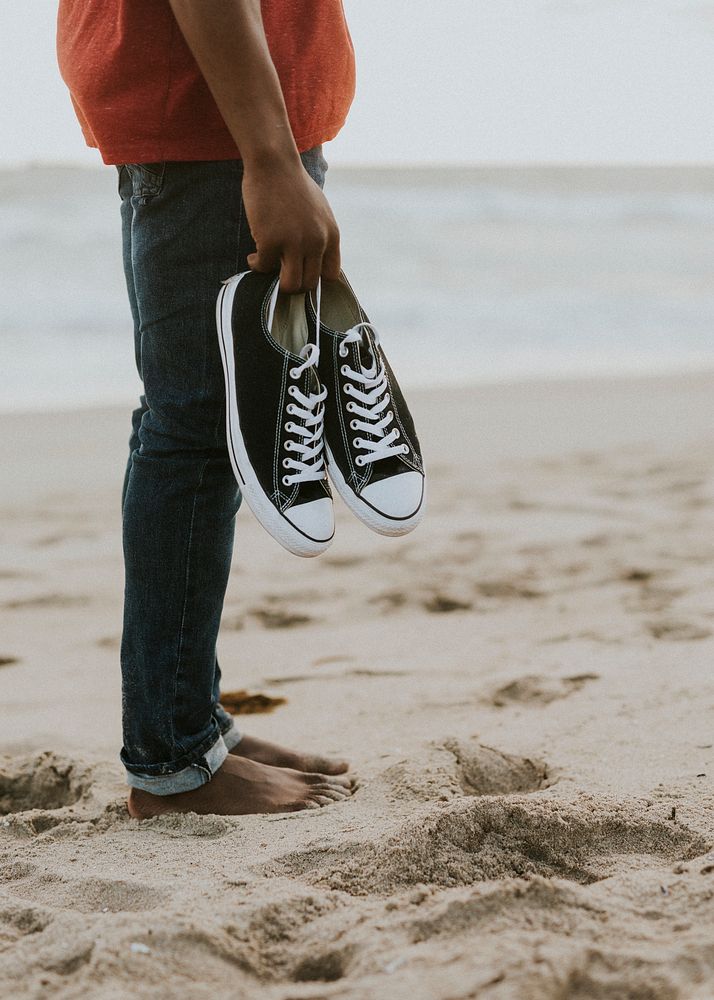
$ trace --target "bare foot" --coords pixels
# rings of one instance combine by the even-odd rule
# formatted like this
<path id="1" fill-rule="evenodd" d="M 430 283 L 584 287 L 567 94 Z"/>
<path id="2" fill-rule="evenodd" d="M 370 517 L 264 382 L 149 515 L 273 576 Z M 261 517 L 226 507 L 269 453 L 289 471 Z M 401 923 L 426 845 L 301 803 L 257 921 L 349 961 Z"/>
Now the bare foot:
<path id="1" fill-rule="evenodd" d="M 282 768 L 290 768 L 301 772 L 320 773 L 328 775 L 336 775 L 346 773 L 349 768 L 348 762 L 329 758 L 296 752 L 283 747 L 245 734 L 238 744 L 229 752 L 234 755 L 245 757 L 258 762 Z"/>
<path id="2" fill-rule="evenodd" d="M 161 814 L 193 812 L 201 814 L 237 815 L 286 812 L 315 808 L 348 798 L 353 794 L 354 786 L 350 778 L 332 776 L 322 773 L 306 773 L 284 767 L 276 767 L 246 758 L 229 755 L 210 781 L 192 791 L 162 796 L 132 788 L 128 800 L 128 809 L 131 816 L 140 820 Z"/>

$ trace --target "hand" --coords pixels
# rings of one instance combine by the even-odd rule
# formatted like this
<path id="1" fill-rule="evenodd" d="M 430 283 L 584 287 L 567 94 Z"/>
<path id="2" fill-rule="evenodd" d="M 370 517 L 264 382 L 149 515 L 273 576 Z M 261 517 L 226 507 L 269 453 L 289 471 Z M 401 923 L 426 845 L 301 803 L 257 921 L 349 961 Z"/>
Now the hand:
<path id="1" fill-rule="evenodd" d="M 328 280 L 337 280 L 340 272 L 339 230 L 327 200 L 319 187 L 311 178 L 298 158 L 295 162 L 281 161 L 253 168 L 245 164 L 242 190 L 245 212 L 258 250 L 247 258 L 250 269 L 262 272 L 280 271 L 280 289 L 286 293 L 306 292 L 315 288 L 321 275 Z"/>

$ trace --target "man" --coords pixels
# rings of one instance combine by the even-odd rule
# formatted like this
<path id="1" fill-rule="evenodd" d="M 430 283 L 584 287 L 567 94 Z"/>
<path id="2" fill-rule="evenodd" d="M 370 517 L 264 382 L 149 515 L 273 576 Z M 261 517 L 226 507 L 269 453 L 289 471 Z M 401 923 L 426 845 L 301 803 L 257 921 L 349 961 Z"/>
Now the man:
<path id="1" fill-rule="evenodd" d="M 224 384 L 214 322 L 215 301 L 222 281 L 245 268 L 279 273 L 282 292 L 311 291 L 321 277 L 336 279 L 340 271 L 339 230 L 321 189 L 326 167 L 320 147 L 342 127 L 354 93 L 353 51 L 340 0 L 111 0 L 60 0 L 57 42 L 59 64 L 88 144 L 98 148 L 105 163 L 117 165 L 123 233 L 123 259 L 135 332 L 136 363 L 144 389 L 134 420 L 122 498 L 125 592 L 122 647 L 124 762 L 130 787 L 130 815 L 141 818 L 174 811 L 237 814 L 315 808 L 349 796 L 353 788 L 345 762 L 302 754 L 238 733 L 231 717 L 220 707 L 216 641 L 231 559 L 239 492 L 226 454 Z"/>

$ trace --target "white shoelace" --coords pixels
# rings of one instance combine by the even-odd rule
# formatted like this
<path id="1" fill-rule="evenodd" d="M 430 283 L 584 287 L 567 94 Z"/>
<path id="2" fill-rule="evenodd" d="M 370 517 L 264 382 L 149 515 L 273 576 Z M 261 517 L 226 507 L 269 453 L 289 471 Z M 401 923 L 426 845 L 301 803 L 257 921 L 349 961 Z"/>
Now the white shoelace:
<path id="1" fill-rule="evenodd" d="M 291 421 L 285 423 L 284 430 L 294 437 L 285 439 L 284 447 L 293 457 L 285 457 L 282 461 L 283 468 L 291 472 L 282 476 L 282 484 L 286 487 L 301 483 L 326 479 L 326 472 L 324 458 L 324 403 L 327 393 L 326 387 L 317 393 L 312 392 L 305 394 L 293 383 L 286 391 L 295 401 L 287 404 L 286 411 L 303 423 Z M 300 350 L 300 357 L 304 359 L 302 364 L 290 368 L 289 373 L 292 380 L 298 380 L 308 368 L 317 369 L 319 353 L 321 283 L 318 283 L 316 294 L 317 331 L 315 344 L 307 344 Z M 279 290 L 277 282 L 269 304 L 267 324 L 271 331 Z"/>
<path id="2" fill-rule="evenodd" d="M 350 422 L 350 429 L 372 435 L 372 440 L 359 437 L 353 438 L 352 445 L 356 449 L 367 453 L 355 456 L 355 464 L 362 466 L 394 455 L 409 453 L 409 448 L 406 443 L 396 444 L 400 436 L 400 430 L 395 425 L 390 431 L 386 431 L 394 419 L 394 412 L 388 408 L 391 400 L 385 368 L 370 347 L 373 359 L 372 366 L 359 372 L 344 364 L 340 369 L 343 376 L 351 381 L 344 382 L 344 392 L 354 399 L 346 404 L 347 411 L 356 415 Z M 340 344 L 339 353 L 343 358 L 348 356 L 347 344 L 363 343 L 363 330 L 370 330 L 376 347 L 379 342 L 377 331 L 370 323 L 360 322 L 347 331 Z M 358 383 L 362 388 L 358 388 L 352 383 Z"/>

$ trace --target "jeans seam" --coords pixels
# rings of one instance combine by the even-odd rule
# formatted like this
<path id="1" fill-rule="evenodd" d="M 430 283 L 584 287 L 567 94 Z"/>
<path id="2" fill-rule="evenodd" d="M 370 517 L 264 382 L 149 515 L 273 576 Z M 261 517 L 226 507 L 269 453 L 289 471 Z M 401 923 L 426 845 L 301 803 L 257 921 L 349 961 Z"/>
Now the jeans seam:
<path id="1" fill-rule="evenodd" d="M 241 178 L 241 191 L 238 218 L 237 233 L 236 256 L 235 271 L 237 272 L 241 265 L 241 243 L 242 229 L 244 214 L 244 206 L 242 192 L 242 176 Z"/>
<path id="2" fill-rule="evenodd" d="M 186 611 L 188 604 L 189 581 L 191 566 L 191 555 L 196 509 L 199 494 L 210 457 L 203 464 L 197 485 L 194 494 L 187 547 L 186 568 L 184 586 L 184 597 L 181 618 L 173 694 L 173 710 L 171 714 L 171 743 L 176 746 L 175 737 L 174 715 L 176 706 L 178 683 L 181 668 Z"/>
<path id="3" fill-rule="evenodd" d="M 234 274 L 240 270 L 241 266 L 241 241 L 244 218 L 244 206 L 242 192 L 242 167 L 241 170 L 241 191 L 239 199 L 239 204 L 235 259 Z M 214 439 L 219 446 L 220 438 L 220 427 L 226 423 L 227 416 L 226 412 L 227 404 L 225 400 L 224 404 L 219 413 L 214 430 Z"/>
<path id="4" fill-rule="evenodd" d="M 135 289 L 137 285 L 134 250 L 137 241 L 135 237 L 136 215 L 133 203 L 130 196 L 130 202 L 132 213 L 130 227 L 130 236 L 131 246 L 130 259 L 132 275 Z M 139 377 L 143 386 L 143 324 L 138 297 L 136 304 L 138 319 L 138 353 L 139 357 L 137 363 Z"/>

